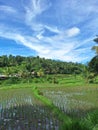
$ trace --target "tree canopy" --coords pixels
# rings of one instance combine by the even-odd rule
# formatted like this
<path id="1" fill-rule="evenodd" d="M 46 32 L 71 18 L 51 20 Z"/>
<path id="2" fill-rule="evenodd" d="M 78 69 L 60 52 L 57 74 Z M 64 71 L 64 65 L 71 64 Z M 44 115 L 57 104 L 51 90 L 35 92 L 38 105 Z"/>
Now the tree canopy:
<path id="1" fill-rule="evenodd" d="M 93 46 L 92 49 L 93 50 L 95 51 L 98 56 L 98 45 L 97 46 Z M 97 43 L 98 44 L 98 35 L 93 41 Z"/>
<path id="2" fill-rule="evenodd" d="M 90 71 L 95 73 L 98 74 L 98 56 L 96 56 L 93 58 L 92 59 L 89 64 L 89 69 L 92 70 Z"/>
<path id="3" fill-rule="evenodd" d="M 83 65 L 79 63 L 68 62 L 64 62 L 55 60 L 48 59 L 37 57 L 39 56 L 35 57 L 30 57 L 16 56 L 8 55 L 10 56 L 2 55 L 4 56 L 0 56 L 0 68 L 8 68 L 4 70 L 8 70 L 6 71 L 10 70 L 14 72 L 12 73 L 23 73 L 21 72 L 28 73 L 26 72 L 31 73 L 36 73 L 40 74 L 38 73 L 49 74 L 70 74 L 77 73 L 77 74 L 81 73 L 82 70 L 81 69 Z"/>
<path id="4" fill-rule="evenodd" d="M 98 74 L 98 45 L 97 46 L 93 46 L 92 49 L 93 50 L 97 51 L 96 52 L 96 56 L 92 58 L 90 62 L 89 63 L 89 67 L 90 71 L 95 73 Z M 98 35 L 93 41 L 97 43 L 98 44 Z"/>
<path id="5" fill-rule="evenodd" d="M 93 41 L 97 43 L 98 43 L 98 34 L 96 38 L 95 37 Z"/>

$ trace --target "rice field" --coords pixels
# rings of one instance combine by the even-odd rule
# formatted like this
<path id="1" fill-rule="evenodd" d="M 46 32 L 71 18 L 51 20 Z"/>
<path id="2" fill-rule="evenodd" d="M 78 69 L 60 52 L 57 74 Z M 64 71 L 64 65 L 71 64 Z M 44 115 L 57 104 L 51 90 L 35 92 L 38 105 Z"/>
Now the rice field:
<path id="1" fill-rule="evenodd" d="M 75 118 L 75 117 L 78 118 L 85 117 L 85 116 L 87 113 L 98 109 L 98 87 L 63 87 L 65 88 L 58 87 L 56 88 L 51 87 L 47 88 L 40 88 L 40 90 L 43 95 L 44 96 L 51 100 L 54 105 L 56 106 L 63 112 L 69 116 Z"/>
<path id="2" fill-rule="evenodd" d="M 60 124 L 61 126 L 61 120 L 60 122 L 57 116 L 52 113 L 52 111 L 40 101 L 33 95 L 32 88 L 18 88 L 16 89 L 10 89 L 0 90 L 0 130 L 59 130 Z"/>
<path id="3" fill-rule="evenodd" d="M 60 84 L 49 84 L 43 83 L 45 84 L 22 84 L 14 85 L 0 89 L 0 130 L 92 130 L 92 129 L 97 127 L 98 121 L 98 113 L 96 110 L 98 110 L 98 87 L 96 86 L 92 87 L 94 86 L 85 87 L 83 86 L 67 87 L 63 85 L 62 88 Z M 49 103 L 45 105 L 44 99 L 47 103 L 49 100 Z M 56 114 L 57 112 L 62 113 L 60 114 Z M 92 115 L 92 113 L 95 109 L 95 111 Z M 35 94 L 36 91 L 38 95 Z M 90 116 L 89 112 L 91 112 Z M 31 87 L 34 86 L 36 87 Z"/>

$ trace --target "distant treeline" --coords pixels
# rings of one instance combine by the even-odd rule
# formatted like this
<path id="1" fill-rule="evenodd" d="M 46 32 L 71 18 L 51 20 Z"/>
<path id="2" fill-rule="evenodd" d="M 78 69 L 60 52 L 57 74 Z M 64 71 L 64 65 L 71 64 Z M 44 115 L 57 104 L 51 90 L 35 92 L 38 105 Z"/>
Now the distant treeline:
<path id="1" fill-rule="evenodd" d="M 0 56 L 0 73 L 2 73 L 2 69 L 1 68 L 10 74 L 11 73 L 19 73 L 21 71 L 22 73 L 22 71 L 26 73 L 26 72 L 33 73 L 31 74 L 39 72 L 41 73 L 48 74 L 75 74 L 73 73 L 78 74 L 82 72 L 82 69 L 84 65 L 79 63 L 68 62 L 64 62 L 55 60 L 47 59 L 38 57 L 40 56 L 34 57 L 31 56 L 27 57 L 21 56 L 19 55 L 15 56 L 11 55 L 7 56 L 8 55 L 2 55 L 4 56 Z"/>

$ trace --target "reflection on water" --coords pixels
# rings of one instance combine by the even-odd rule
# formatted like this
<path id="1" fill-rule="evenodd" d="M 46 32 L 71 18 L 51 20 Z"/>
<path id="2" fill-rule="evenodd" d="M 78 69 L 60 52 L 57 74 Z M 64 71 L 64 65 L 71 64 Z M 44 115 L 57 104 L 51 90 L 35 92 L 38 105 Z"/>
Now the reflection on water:
<path id="1" fill-rule="evenodd" d="M 7 93 L 7 90 L 5 96 L 3 99 L 4 93 L 4 92 L 1 93 L 2 90 L 0 90 L 1 95 L 0 96 L 1 97 L 0 104 L 0 130 L 59 130 L 59 127 L 60 123 L 56 116 L 45 106 L 39 101 L 35 98 L 34 97 L 30 92 L 25 92 L 28 90 L 26 90 L 21 93 L 20 94 L 20 90 L 16 89 L 18 90 L 13 91 L 13 96 L 11 95 L 8 96 L 9 92 L 11 94 L 12 91 L 9 90 Z"/>
<path id="2" fill-rule="evenodd" d="M 64 91 L 56 90 L 58 91 L 54 90 L 56 91 L 52 90 L 41 90 L 41 91 L 45 97 L 46 97 L 52 101 L 55 106 L 56 106 L 66 114 L 67 114 L 72 117 L 78 117 L 80 118 L 86 115 L 88 111 L 89 112 L 90 111 L 98 108 L 97 100 L 98 98 L 98 90 L 96 91 L 81 91 L 83 92 L 79 91 L 81 92 L 74 91 L 70 92 L 72 91 L 67 91 L 67 92 L 63 90 Z"/>
<path id="3" fill-rule="evenodd" d="M 57 130 L 59 129 L 58 125 L 59 123 L 57 119 L 53 117 L 53 115 L 49 112 L 48 108 L 46 108 L 42 106 L 37 106 L 27 105 L 24 105 L 20 106 L 14 106 L 11 108 L 9 108 L 1 109 L 0 116 L 0 130 Z"/>

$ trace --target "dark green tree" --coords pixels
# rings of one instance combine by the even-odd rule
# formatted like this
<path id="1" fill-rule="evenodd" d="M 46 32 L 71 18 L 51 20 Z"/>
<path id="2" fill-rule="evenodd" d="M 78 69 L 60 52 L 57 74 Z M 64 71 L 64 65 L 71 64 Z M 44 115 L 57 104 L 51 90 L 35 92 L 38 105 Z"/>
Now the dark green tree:
<path id="1" fill-rule="evenodd" d="M 98 75 L 98 46 L 94 46 L 93 45 L 92 50 L 95 50 L 96 54 L 96 56 L 92 58 L 88 65 L 91 73 L 92 71 L 94 74 L 94 76 Z M 93 41 L 97 43 L 98 45 L 98 35 Z"/>
<path id="2" fill-rule="evenodd" d="M 98 74 L 98 55 L 93 58 L 92 59 L 89 63 L 89 67 L 90 71 L 96 73 L 94 74 Z"/>
<path id="3" fill-rule="evenodd" d="M 97 46 L 93 46 L 92 49 L 93 50 L 95 51 L 98 56 L 98 45 Z M 93 41 L 97 43 L 98 44 L 98 35 Z"/>

